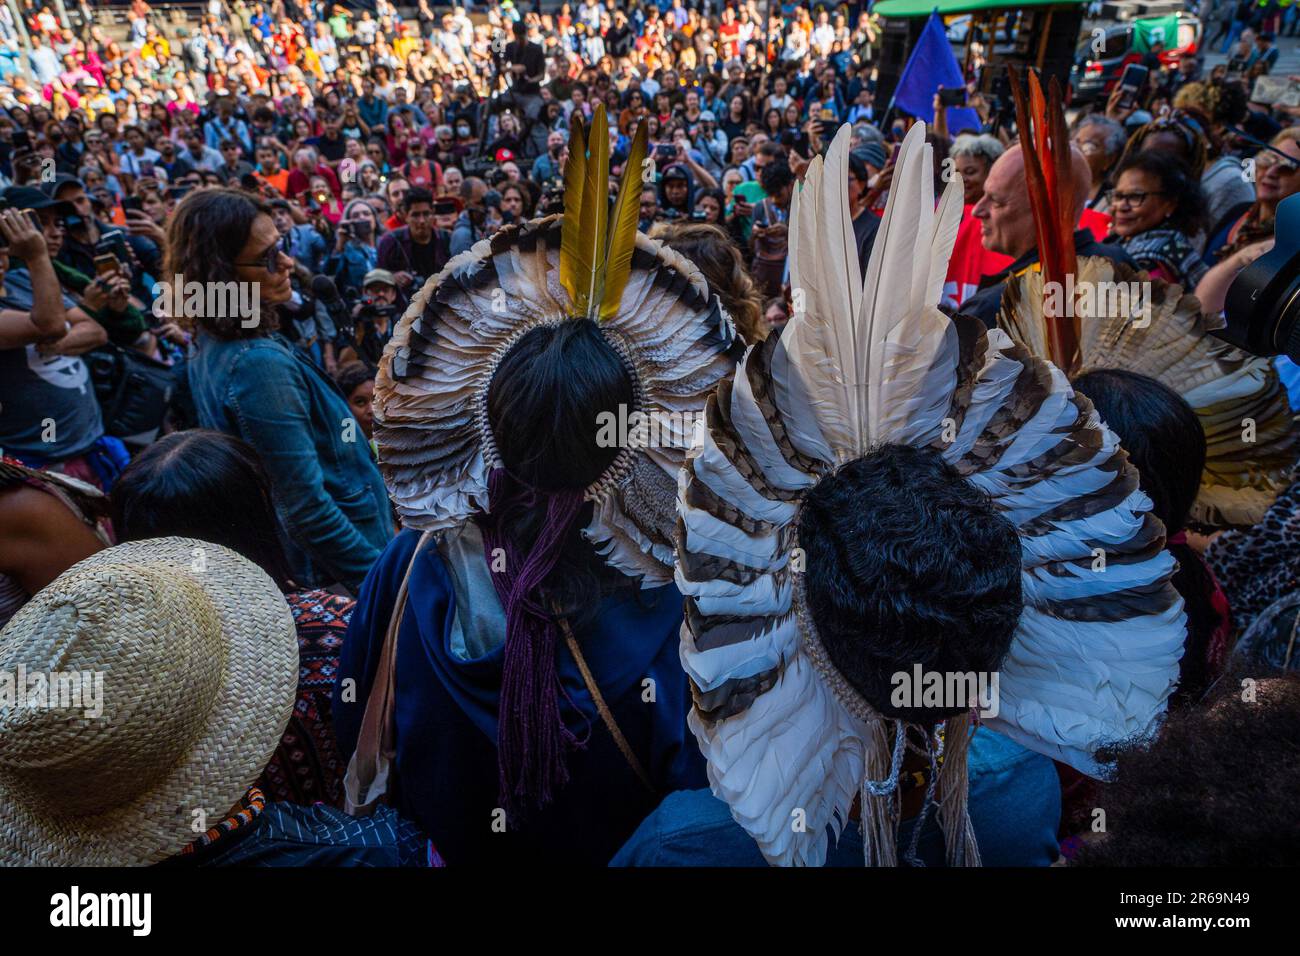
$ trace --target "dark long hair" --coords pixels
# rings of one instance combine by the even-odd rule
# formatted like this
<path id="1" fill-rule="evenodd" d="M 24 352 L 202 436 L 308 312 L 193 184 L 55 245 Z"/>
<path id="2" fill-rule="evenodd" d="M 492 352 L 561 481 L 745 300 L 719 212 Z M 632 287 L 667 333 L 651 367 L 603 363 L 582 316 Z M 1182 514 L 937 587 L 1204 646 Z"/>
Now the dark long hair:
<path id="1" fill-rule="evenodd" d="M 171 283 L 179 275 L 184 283 L 226 283 L 239 281 L 235 260 L 247 242 L 258 215 L 271 216 L 271 207 L 266 202 L 239 189 L 198 189 L 186 196 L 177 206 L 168 225 L 166 258 L 163 279 Z M 237 314 L 199 317 L 198 323 L 204 330 L 221 339 L 255 338 L 277 328 L 276 309 L 262 309 L 259 323 L 246 329 Z"/>
<path id="2" fill-rule="evenodd" d="M 292 590 L 288 565 L 279 536 L 269 478 L 255 449 L 238 438 L 211 430 L 198 429 L 168 434 L 136 456 L 114 484 L 110 499 L 112 522 L 120 542 L 167 536 L 183 536 L 222 545 L 234 550 L 266 571 L 283 591 Z"/>
<path id="3" fill-rule="evenodd" d="M 629 369 L 593 322 L 581 319 L 532 329 L 510 348 L 498 366 L 487 394 L 488 421 L 502 465 L 490 474 L 488 514 L 477 516 L 494 585 L 506 613 L 506 633 L 497 736 L 500 798 L 513 814 L 546 804 L 568 779 L 565 752 L 580 742 L 559 713 L 557 659 L 560 618 L 579 626 L 596 614 L 602 594 L 617 587 L 635 587 L 605 565 L 581 534 L 592 512 L 583 492 L 611 466 L 621 449 L 601 446 L 598 425 L 601 413 L 633 412 L 636 397 Z"/>
<path id="4" fill-rule="evenodd" d="M 1203 427 L 1190 405 L 1172 389 L 1149 377 L 1126 370 L 1106 369 L 1089 372 L 1073 380 L 1074 388 L 1092 401 L 1102 419 L 1116 434 L 1140 475 L 1140 487 L 1153 501 L 1153 513 L 1164 523 L 1168 537 L 1173 538 L 1183 530 L 1198 492 L 1207 452 Z M 1166 545 L 1179 563 L 1172 582 L 1184 600 L 1187 616 L 1187 643 L 1180 665 L 1180 683 L 1174 699 L 1176 703 L 1195 703 L 1214 677 L 1212 662 L 1222 658 L 1227 648 L 1211 648 L 1211 640 L 1219 624 L 1219 615 L 1212 605 L 1213 577 L 1202 559 L 1184 542 Z"/>

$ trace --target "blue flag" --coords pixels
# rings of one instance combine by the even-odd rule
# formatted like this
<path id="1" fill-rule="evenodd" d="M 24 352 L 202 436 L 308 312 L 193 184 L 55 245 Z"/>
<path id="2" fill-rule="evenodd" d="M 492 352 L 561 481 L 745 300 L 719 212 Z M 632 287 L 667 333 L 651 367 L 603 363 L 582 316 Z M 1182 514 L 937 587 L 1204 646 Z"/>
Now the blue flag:
<path id="1" fill-rule="evenodd" d="M 933 100 L 940 86 L 949 89 L 963 88 L 965 82 L 946 35 L 942 20 L 936 8 L 931 14 L 905 66 L 894 96 L 894 104 L 900 109 L 929 123 L 934 121 Z M 982 130 L 982 124 L 976 111 L 967 107 L 949 107 L 946 114 L 950 131 L 954 135 L 965 129 Z"/>

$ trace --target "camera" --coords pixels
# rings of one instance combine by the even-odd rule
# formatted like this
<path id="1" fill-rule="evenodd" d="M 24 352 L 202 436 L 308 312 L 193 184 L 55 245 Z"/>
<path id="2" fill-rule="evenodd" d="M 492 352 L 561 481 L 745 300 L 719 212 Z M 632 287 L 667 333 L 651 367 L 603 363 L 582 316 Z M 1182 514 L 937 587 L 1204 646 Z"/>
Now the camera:
<path id="1" fill-rule="evenodd" d="M 1224 311 L 1226 326 L 1213 334 L 1233 345 L 1259 356 L 1285 355 L 1293 361 L 1300 362 L 1300 194 L 1293 194 L 1277 206 L 1274 248 L 1256 260 L 1238 275 L 1227 292 Z"/>

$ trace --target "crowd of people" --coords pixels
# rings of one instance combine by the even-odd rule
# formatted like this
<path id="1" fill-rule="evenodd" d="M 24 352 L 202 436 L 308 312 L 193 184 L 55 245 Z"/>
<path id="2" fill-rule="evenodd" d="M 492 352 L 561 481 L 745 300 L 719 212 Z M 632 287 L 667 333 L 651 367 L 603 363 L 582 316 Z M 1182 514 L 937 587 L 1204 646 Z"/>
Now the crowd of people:
<path id="1" fill-rule="evenodd" d="M 1221 0 L 1201 12 L 1232 59 L 1208 70 L 1199 55 L 1152 50 L 1145 88 L 1068 106 L 1066 237 L 1046 251 L 1040 159 L 969 56 L 964 110 L 951 112 L 937 87 L 927 124 L 877 99 L 882 21 L 865 5 L 659 0 L 435 8 L 214 0 L 184 25 L 132 0 L 123 37 L 84 4 L 66 20 L 41 0 L 21 0 L 22 25 L 0 14 L 0 304 L 0 669 L 106 671 L 108 720 L 85 718 L 79 747 L 67 747 L 68 720 L 0 721 L 0 863 L 429 865 L 560 860 L 599 865 L 748 865 L 769 862 L 1030 865 L 1291 862 L 1300 834 L 1281 809 L 1299 768 L 1300 683 L 1294 675 L 1300 512 L 1291 470 L 1299 451 L 1300 369 L 1284 358 L 1227 357 L 1187 329 L 1187 346 L 1216 370 L 1184 385 L 1148 365 L 1089 365 L 1004 332 L 1031 276 L 1057 269 L 1062 249 L 1196 302 L 1192 315 L 1218 316 L 1233 279 L 1273 247 L 1279 206 L 1300 191 L 1300 105 L 1257 95 L 1300 5 Z M 816 331 L 845 318 L 831 289 L 865 283 L 878 317 L 908 315 L 952 380 L 922 399 L 885 383 L 902 413 L 847 440 L 843 420 L 884 413 L 816 391 L 845 338 Z M 1004 673 L 1004 718 L 966 724 L 968 707 L 890 708 L 887 674 L 913 666 Z M 1058 593 L 1035 569 L 1066 577 L 1097 546 L 1133 573 L 1122 591 Z M 594 423 L 630 409 L 672 417 L 675 440 L 648 449 L 599 439 Z M 1119 478 L 1104 502 L 1051 482 L 1084 466 Z M 922 414 L 952 405 L 962 453 L 946 459 Z M 140 711 L 111 691 L 114 673 L 145 674 L 156 707 Z M 1081 450 L 1066 462 L 1032 430 L 1048 418 Z M 1238 410 L 1266 424 L 1225 451 Z M 790 583 L 794 546 L 809 563 L 808 584 Z M 791 811 L 805 811 L 810 838 L 789 837 Z M 1037 371 L 1008 378 L 988 352 Z M 1106 651 L 1142 631 L 1136 658 Z M 903 373 L 882 356 L 871 381 Z"/>

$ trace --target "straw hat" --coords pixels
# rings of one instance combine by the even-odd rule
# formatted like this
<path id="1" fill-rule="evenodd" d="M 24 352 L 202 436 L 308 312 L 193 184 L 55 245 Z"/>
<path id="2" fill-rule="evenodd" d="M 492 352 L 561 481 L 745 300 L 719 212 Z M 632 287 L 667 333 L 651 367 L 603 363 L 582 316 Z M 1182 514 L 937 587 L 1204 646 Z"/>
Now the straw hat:
<path id="1" fill-rule="evenodd" d="M 102 675 L 102 707 L 65 699 L 62 707 L 32 707 L 32 697 L 0 694 L 0 865 L 144 865 L 173 855 L 226 815 L 271 758 L 290 716 L 297 685 L 298 653 L 293 620 L 284 598 L 266 573 L 230 549 L 192 539 L 164 538 L 121 545 L 80 561 L 30 600 L 0 632 L 0 681 L 13 681 L 22 665 L 30 688 L 32 674 L 83 672 Z"/>

